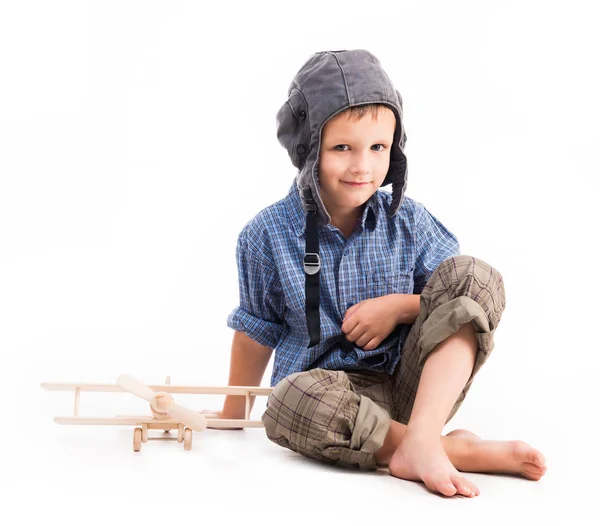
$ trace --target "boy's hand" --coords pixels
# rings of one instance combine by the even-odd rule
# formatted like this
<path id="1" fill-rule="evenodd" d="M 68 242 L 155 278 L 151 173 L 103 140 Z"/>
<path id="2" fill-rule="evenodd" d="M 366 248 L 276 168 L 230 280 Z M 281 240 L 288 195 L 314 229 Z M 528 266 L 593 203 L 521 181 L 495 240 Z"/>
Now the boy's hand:
<path id="1" fill-rule="evenodd" d="M 388 336 L 401 321 L 402 313 L 400 294 L 394 294 L 365 300 L 354 305 L 346 311 L 341 328 L 347 339 L 365 350 L 373 350 Z"/>
<path id="2" fill-rule="evenodd" d="M 222 410 L 208 410 L 203 410 L 197 412 L 203 414 L 206 418 L 211 419 L 222 419 L 220 418 L 227 419 L 234 418 L 236 417 L 223 416 Z M 221 429 L 238 430 L 245 429 L 242 427 L 222 427 L 217 424 L 208 424 L 206 428 L 217 429 Z"/>

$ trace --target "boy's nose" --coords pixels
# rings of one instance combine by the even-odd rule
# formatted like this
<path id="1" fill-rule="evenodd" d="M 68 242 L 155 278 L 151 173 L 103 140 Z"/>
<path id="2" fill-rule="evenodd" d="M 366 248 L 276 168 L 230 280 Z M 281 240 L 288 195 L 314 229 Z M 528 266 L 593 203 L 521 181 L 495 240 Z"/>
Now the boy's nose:
<path id="1" fill-rule="evenodd" d="M 351 167 L 350 172 L 357 177 L 369 174 L 369 163 L 368 159 L 370 152 L 366 151 L 356 151 L 354 155 L 351 158 Z"/>
<path id="2" fill-rule="evenodd" d="M 358 179 L 369 175 L 370 173 L 369 167 L 367 161 L 357 162 L 352 163 L 352 167 L 350 168 L 350 172 L 352 176 Z"/>

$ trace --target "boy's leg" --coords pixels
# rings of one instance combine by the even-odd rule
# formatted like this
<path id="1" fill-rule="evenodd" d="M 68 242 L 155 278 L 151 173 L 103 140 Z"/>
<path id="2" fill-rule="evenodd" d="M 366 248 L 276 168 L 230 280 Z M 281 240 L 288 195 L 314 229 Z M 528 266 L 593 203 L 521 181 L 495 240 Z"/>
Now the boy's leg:
<path id="1" fill-rule="evenodd" d="M 415 401 L 402 443 L 390 459 L 388 467 L 391 474 L 405 479 L 422 480 L 430 489 L 448 496 L 458 493 L 468 496 L 478 494 L 478 488 L 458 472 L 443 449 L 440 438 L 446 419 L 468 379 L 473 368 L 477 347 L 471 324 L 467 323 L 453 335 L 438 345 L 426 360 L 421 376 Z"/>
<path id="2" fill-rule="evenodd" d="M 348 468 L 377 469 L 374 454 L 382 445 L 388 432 L 391 420 L 389 414 L 392 409 L 392 398 L 390 376 L 386 373 L 340 371 L 317 368 L 287 376 L 277 384 L 268 399 L 266 411 L 261 418 L 268 438 L 272 441 L 307 457 Z"/>
<path id="3" fill-rule="evenodd" d="M 423 480 L 428 487 L 445 495 L 477 493 L 475 486 L 459 474 L 442 448 L 440 435 L 445 423 L 452 417 L 462 402 L 476 373 L 487 358 L 493 347 L 493 335 L 505 306 L 504 286 L 501 275 L 485 262 L 473 257 L 461 255 L 449 258 L 440 265 L 430 278 L 421 294 L 421 311 L 410 332 L 402 349 L 402 359 L 394 373 L 395 395 L 399 421 L 408 424 L 402 442 L 390 459 L 388 467 L 392 475 L 412 480 Z"/>
<path id="4" fill-rule="evenodd" d="M 336 464 L 346 468 L 371 469 L 386 465 L 404 435 L 406 426 L 390 419 L 389 414 L 397 414 L 393 404 L 390 377 L 387 373 L 364 371 L 338 371 L 316 369 L 290 375 L 279 382 L 268 400 L 268 406 L 262 418 L 268 438 L 278 444 L 310 458 Z M 461 436 L 442 438 L 445 451 L 453 462 L 465 464 L 472 438 Z"/>
<path id="5" fill-rule="evenodd" d="M 278 384 L 269 398 L 267 409 L 262 418 L 267 435 L 274 442 L 308 457 L 350 468 L 375 469 L 380 465 L 387 465 L 391 456 L 403 437 L 406 426 L 390 419 L 389 414 L 397 414 L 393 403 L 390 378 L 386 373 L 329 371 L 320 369 L 290 375 Z M 523 443 L 485 441 L 466 431 L 455 431 L 441 439 L 445 452 L 458 469 L 481 472 L 518 473 L 537 480 L 542 474 L 542 467 L 534 466 L 533 456 L 539 453 Z"/>

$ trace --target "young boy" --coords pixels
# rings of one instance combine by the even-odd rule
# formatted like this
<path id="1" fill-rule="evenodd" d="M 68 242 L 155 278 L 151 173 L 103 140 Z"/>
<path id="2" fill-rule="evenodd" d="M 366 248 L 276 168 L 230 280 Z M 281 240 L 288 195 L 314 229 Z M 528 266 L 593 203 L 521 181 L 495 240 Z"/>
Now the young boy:
<path id="1" fill-rule="evenodd" d="M 478 496 L 478 488 L 458 472 L 510 472 L 538 481 L 546 471 L 544 456 L 522 441 L 503 442 L 483 440 L 466 430 L 457 430 L 440 437 L 444 426 L 458 410 L 477 372 L 494 347 L 493 337 L 506 304 L 502 275 L 483 260 L 460 254 L 458 239 L 420 203 L 406 196 L 407 168 L 401 98 L 375 56 L 365 50 L 321 51 L 311 56 L 291 83 L 287 100 L 277 114 L 277 135 L 299 172 L 286 197 L 263 210 L 246 224 L 239 236 L 236 253 L 239 273 L 240 305 L 229 316 L 227 325 L 235 330 L 231 354 L 229 385 L 259 385 L 274 348 L 275 355 L 271 384 L 274 388 L 262 419 L 269 440 L 309 457 L 351 468 L 372 469 L 387 465 L 391 475 L 408 480 L 423 481 L 430 490 L 445 495 Z M 224 418 L 244 418 L 244 399 L 229 395 L 220 414 Z M 378 188 L 391 183 L 391 194 Z"/>

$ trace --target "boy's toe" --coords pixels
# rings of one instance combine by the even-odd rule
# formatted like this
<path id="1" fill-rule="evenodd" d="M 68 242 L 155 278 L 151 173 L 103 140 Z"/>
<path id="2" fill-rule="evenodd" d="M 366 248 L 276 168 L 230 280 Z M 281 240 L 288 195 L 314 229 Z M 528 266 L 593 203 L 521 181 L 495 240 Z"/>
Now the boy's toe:
<path id="1" fill-rule="evenodd" d="M 454 475 L 456 476 L 451 477 L 451 481 L 457 489 L 459 494 L 466 496 L 471 497 L 478 495 L 479 491 L 477 487 L 467 479 L 458 475 Z"/>
<path id="2" fill-rule="evenodd" d="M 432 478 L 429 482 L 426 482 L 427 487 L 432 490 L 440 493 L 446 496 L 452 496 L 457 493 L 457 489 L 450 479 L 446 476 L 440 476 Z"/>
<path id="3" fill-rule="evenodd" d="M 536 451 L 535 452 L 532 456 L 532 463 L 541 468 L 545 466 L 545 461 L 544 457 L 540 452 Z"/>

